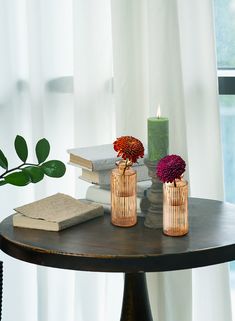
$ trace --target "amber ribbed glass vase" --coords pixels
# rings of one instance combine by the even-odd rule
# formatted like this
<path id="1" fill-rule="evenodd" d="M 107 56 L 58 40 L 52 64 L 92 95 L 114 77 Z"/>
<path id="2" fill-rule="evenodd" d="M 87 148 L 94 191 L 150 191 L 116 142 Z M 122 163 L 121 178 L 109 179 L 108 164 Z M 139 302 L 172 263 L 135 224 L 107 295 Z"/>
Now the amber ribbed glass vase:
<path id="1" fill-rule="evenodd" d="M 112 224 L 122 227 L 129 227 L 134 225 L 137 223 L 136 202 L 136 171 L 131 168 L 130 165 L 128 167 L 126 161 L 121 161 L 117 164 L 117 168 L 112 171 L 111 180 L 111 218 Z"/>
<path id="2" fill-rule="evenodd" d="M 181 180 L 176 181 L 176 186 L 172 183 L 164 183 L 163 186 L 163 230 L 164 234 L 171 236 L 180 236 L 184 235 L 188 233 L 188 185 L 187 181 Z"/>

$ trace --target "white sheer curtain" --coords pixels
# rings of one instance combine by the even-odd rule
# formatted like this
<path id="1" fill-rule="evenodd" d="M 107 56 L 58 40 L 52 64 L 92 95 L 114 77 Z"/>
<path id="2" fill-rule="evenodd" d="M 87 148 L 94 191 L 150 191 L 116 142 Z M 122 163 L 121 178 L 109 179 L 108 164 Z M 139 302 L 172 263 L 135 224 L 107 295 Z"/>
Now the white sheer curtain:
<path id="1" fill-rule="evenodd" d="M 132 132 L 145 138 L 146 128 L 146 112 L 153 116 L 156 112 L 157 103 L 161 104 L 163 114 L 169 117 L 170 123 L 170 152 L 179 154 L 188 160 L 188 174 L 192 196 L 197 197 L 216 199 L 223 199 L 223 182 L 218 101 L 217 100 L 217 86 L 213 15 L 213 3 L 209 0 L 194 1 L 180 0 L 176 1 L 166 0 L 151 0 L 147 1 L 135 0 L 129 1 L 121 0 L 112 2 L 114 55 L 114 72 L 115 104 L 119 111 L 117 119 L 122 125 L 120 133 Z M 192 270 L 153 274 L 149 275 L 149 283 L 152 305 L 156 320 L 166 321 L 177 320 L 184 321 L 231 320 L 230 292 L 227 264 Z M 120 82 L 117 86 L 115 81 Z"/>
<path id="2" fill-rule="evenodd" d="M 74 109 L 72 93 L 62 93 L 56 91 L 50 81 L 58 77 L 72 75 L 73 71 L 73 42 L 72 1 L 30 1 L 14 0 L 8 1 L 0 0 L 0 62 L 1 68 L 0 85 L 0 147 L 9 159 L 10 165 L 14 166 L 18 162 L 14 152 L 14 139 L 17 134 L 23 135 L 28 141 L 31 159 L 34 160 L 33 149 L 37 140 L 45 136 L 51 142 L 51 159 L 55 158 L 67 161 L 66 149 L 74 144 Z M 74 278 L 72 274 L 60 271 L 52 270 L 17 261 L 1 253 L 1 257 L 4 262 L 4 279 L 3 320 L 18 320 L 22 321 L 72 319 L 73 311 L 69 304 L 73 299 Z M 13 208 L 24 203 L 59 191 L 74 194 L 74 171 L 68 167 L 66 176 L 55 182 L 52 178 L 40 183 L 36 186 L 29 186 L 22 188 L 7 186 L 1 188 L 1 219 L 13 212 Z M 56 302 L 57 308 L 52 302 Z M 60 278 L 65 280 L 60 282 Z"/>
<path id="3" fill-rule="evenodd" d="M 67 161 L 66 149 L 73 146 L 83 146 L 111 142 L 117 135 L 130 134 L 138 137 L 146 142 L 146 117 L 155 113 L 157 104 L 161 103 L 162 113 L 170 118 L 170 152 L 179 154 L 187 159 L 189 178 L 192 196 L 223 199 L 220 135 L 217 100 L 212 0 L 127 0 L 0 0 L 0 148 L 5 152 L 12 164 L 17 161 L 14 155 L 13 141 L 16 134 L 21 134 L 28 140 L 31 151 L 39 137 L 47 137 L 51 144 L 51 157 Z M 68 271 L 39 267 L 12 259 L 1 253 L 5 268 L 4 281 L 3 320 L 36 321 L 119 321 L 123 281 L 121 274 L 111 274 Z M 149 285 L 154 318 L 163 321 L 231 321 L 228 272 L 226 264 L 201 269 L 149 275 Z M 60 191 L 80 197 L 84 196 L 87 185 L 78 181 L 78 172 L 67 166 L 66 176 L 58 180 L 49 179 L 36 185 L 21 188 L 1 186 L 1 218 L 7 217 L 17 205 Z"/>

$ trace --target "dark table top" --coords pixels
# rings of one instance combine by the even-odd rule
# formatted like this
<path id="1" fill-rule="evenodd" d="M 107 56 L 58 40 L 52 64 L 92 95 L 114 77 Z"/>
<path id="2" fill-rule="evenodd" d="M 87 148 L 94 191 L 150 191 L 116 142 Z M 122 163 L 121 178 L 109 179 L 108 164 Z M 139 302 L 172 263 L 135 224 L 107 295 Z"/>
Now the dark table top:
<path id="1" fill-rule="evenodd" d="M 235 206 L 231 204 L 210 200 L 191 198 L 189 202 L 189 212 L 190 230 L 188 235 L 181 237 L 171 237 L 163 235 L 161 229 L 150 229 L 145 227 L 143 218 L 139 218 L 137 226 L 130 228 L 121 228 L 111 225 L 109 215 L 86 222 L 59 232 L 52 232 L 20 228 L 13 228 L 12 223 L 12 216 L 7 217 L 0 225 L 0 247 L 7 254 L 18 259 L 40 265 L 68 269 L 90 271 L 119 272 L 166 271 L 198 267 L 226 262 L 235 259 Z"/>

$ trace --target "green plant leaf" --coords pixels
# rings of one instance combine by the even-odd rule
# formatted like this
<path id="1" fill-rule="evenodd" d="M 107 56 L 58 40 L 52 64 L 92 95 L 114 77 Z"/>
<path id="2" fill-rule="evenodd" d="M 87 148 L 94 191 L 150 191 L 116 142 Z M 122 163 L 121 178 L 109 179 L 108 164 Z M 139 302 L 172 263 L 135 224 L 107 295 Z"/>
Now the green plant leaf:
<path id="1" fill-rule="evenodd" d="M 42 180 L 44 176 L 44 172 L 43 171 L 40 167 L 32 166 L 28 166 L 22 169 L 22 170 L 25 174 L 29 176 L 32 183 L 36 183 Z"/>
<path id="2" fill-rule="evenodd" d="M 18 156 L 23 162 L 26 162 L 28 155 L 28 149 L 27 144 L 25 140 L 22 136 L 17 135 L 15 141 L 15 149 Z"/>
<path id="3" fill-rule="evenodd" d="M 46 162 L 41 165 L 41 167 L 46 175 L 50 177 L 61 177 L 65 174 L 66 168 L 63 162 L 56 160 L 52 160 L 47 162 Z"/>
<path id="4" fill-rule="evenodd" d="M 4 177 L 6 182 L 12 185 L 19 186 L 24 186 L 30 183 L 31 182 L 30 178 L 29 174 L 28 176 L 25 172 L 19 171 L 21 172 L 15 172 L 8 175 Z"/>
<path id="5" fill-rule="evenodd" d="M 5 169 L 9 168 L 8 167 L 8 162 L 3 152 L 0 150 L 0 166 Z"/>
<path id="6" fill-rule="evenodd" d="M 0 186 L 2 186 L 8 183 L 4 180 L 1 180 L 0 182 Z"/>
<path id="7" fill-rule="evenodd" d="M 44 138 L 40 140 L 39 140 L 37 144 L 36 145 L 36 154 L 38 161 L 39 165 L 40 164 L 46 160 L 49 154 L 50 150 L 50 145 L 48 141 Z"/>

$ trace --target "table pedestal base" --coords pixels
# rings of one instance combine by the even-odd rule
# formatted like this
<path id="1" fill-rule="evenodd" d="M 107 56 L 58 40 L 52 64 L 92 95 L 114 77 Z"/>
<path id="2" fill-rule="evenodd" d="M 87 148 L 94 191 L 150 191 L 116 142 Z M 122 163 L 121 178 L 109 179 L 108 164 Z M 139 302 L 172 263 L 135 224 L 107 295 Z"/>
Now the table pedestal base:
<path id="1" fill-rule="evenodd" d="M 126 273 L 125 276 L 124 293 L 122 309 L 121 316 L 121 321 L 153 321 L 150 306 L 146 281 L 145 273 Z"/>

